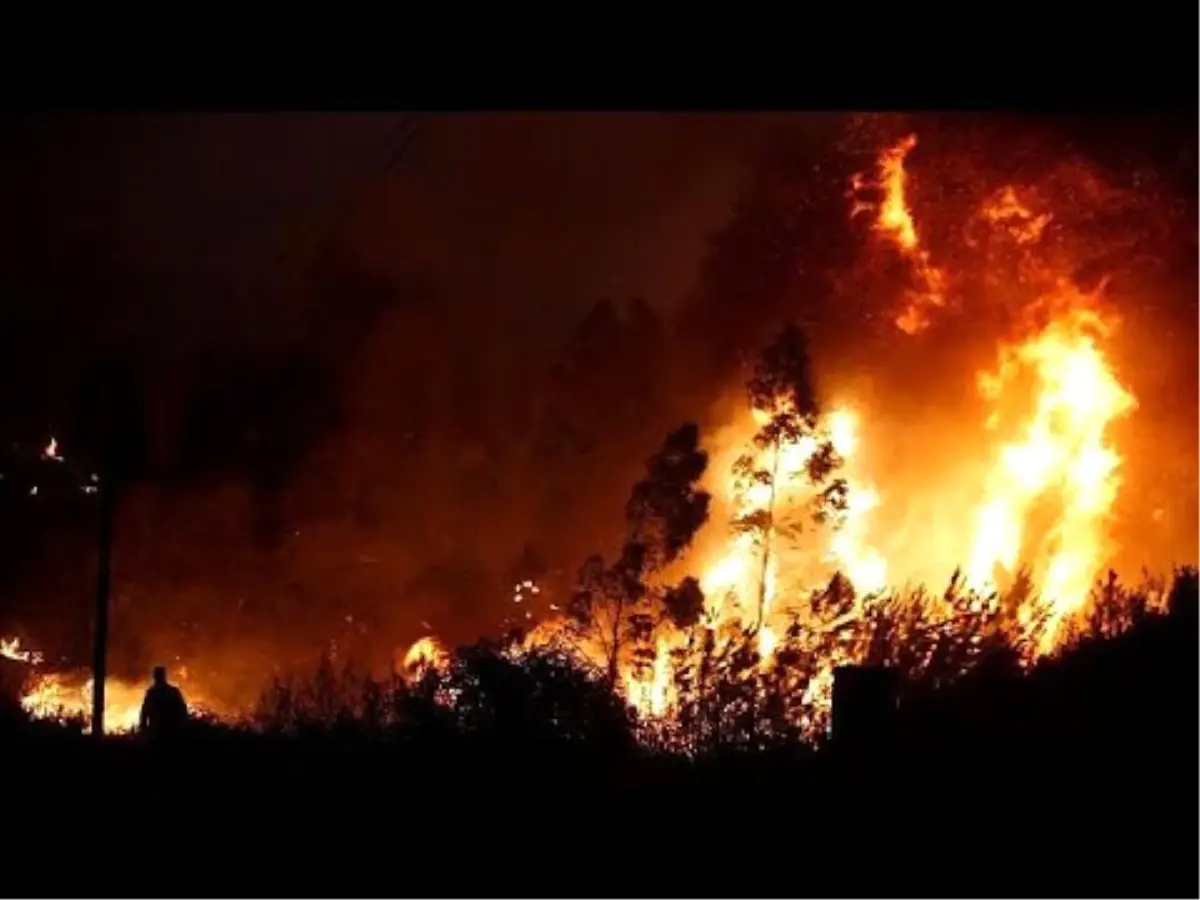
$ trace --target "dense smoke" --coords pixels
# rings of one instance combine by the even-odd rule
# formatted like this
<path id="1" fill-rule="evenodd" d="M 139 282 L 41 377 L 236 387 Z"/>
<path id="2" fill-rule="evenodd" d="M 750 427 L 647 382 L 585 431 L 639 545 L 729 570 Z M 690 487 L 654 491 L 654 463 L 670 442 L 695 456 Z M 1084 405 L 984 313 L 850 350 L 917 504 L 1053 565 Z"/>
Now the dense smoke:
<path id="1" fill-rule="evenodd" d="M 436 624 L 465 637 L 494 622 L 487 600 L 509 589 L 510 571 L 531 565 L 566 569 L 605 532 L 602 509 L 619 510 L 625 472 L 609 470 L 609 459 L 638 458 L 662 436 L 644 422 L 645 446 L 624 425 L 641 414 L 612 405 L 597 376 L 627 362 L 604 346 L 604 315 L 574 335 L 600 298 L 650 298 L 642 313 L 653 318 L 684 292 L 706 233 L 717 226 L 737 187 L 743 152 L 762 123 L 736 117 L 427 117 L 397 171 L 381 176 L 376 161 L 395 117 L 282 117 L 32 120 L 7 122 L 4 345 L 6 431 L 32 458 L 52 433 L 81 465 L 95 456 L 97 374 L 119 368 L 129 375 L 127 443 L 141 459 L 120 503 L 112 656 L 116 671 L 141 672 L 152 658 L 203 658 L 218 667 L 281 662 L 354 635 L 387 652 Z M 38 498 L 17 491 L 5 515 L 12 564 L 4 571 L 10 624 L 76 663 L 85 661 L 94 528 L 85 510 L 75 520 L 47 511 L 45 483 Z M 275 266 L 279 244 L 292 250 L 287 266 Z"/>
<path id="2" fill-rule="evenodd" d="M 998 286 L 987 305 L 970 294 L 919 342 L 897 339 L 891 312 L 902 271 L 859 266 L 865 223 L 848 220 L 848 186 L 886 144 L 917 128 L 923 137 L 911 157 L 912 201 L 937 259 L 958 260 L 970 243 L 952 224 L 1010 180 L 1064 186 L 1055 203 L 1086 218 L 1063 233 L 1086 234 L 1095 251 L 1081 283 L 1112 275 L 1107 294 L 1126 321 L 1119 356 L 1141 406 L 1127 448 L 1137 528 L 1157 509 L 1156 566 L 1195 555 L 1195 156 L 1179 158 L 1177 141 L 1119 147 L 1085 122 L 1047 123 L 929 117 L 543 117 L 429 120 L 406 168 L 339 196 L 338 210 L 313 215 L 333 224 L 299 254 L 294 277 L 254 279 L 214 267 L 171 280 L 108 251 L 84 228 L 48 241 L 44 223 L 9 241 L 4 413 L 15 437 L 37 448 L 52 432 L 83 459 L 95 445 L 89 390 L 114 364 L 129 373 L 127 440 L 134 460 L 119 519 L 113 634 L 114 665 L 135 675 L 156 659 L 201 660 L 239 691 L 268 669 L 329 647 L 382 660 L 424 632 L 462 641 L 503 624 L 513 581 L 536 576 L 551 598 L 566 591 L 582 558 L 619 540 L 620 509 L 643 460 L 681 420 L 722 425 L 722 400 L 739 393 L 745 363 L 785 317 L 809 331 L 823 393 L 852 390 L 895 460 L 881 466 L 912 480 L 950 464 L 964 449 L 954 425 L 977 402 L 967 373 L 990 361 L 997 338 L 1026 305 L 1021 286 Z M 83 660 L 92 544 L 86 512 L 54 517 L 21 493 L 3 514 L 23 562 L 3 571 L 11 618 L 44 645 Z M 1071 166 L 1084 165 L 1129 200 L 1108 223 L 1072 192 Z M 365 147 L 372 127 L 356 117 L 344 126 Z"/>

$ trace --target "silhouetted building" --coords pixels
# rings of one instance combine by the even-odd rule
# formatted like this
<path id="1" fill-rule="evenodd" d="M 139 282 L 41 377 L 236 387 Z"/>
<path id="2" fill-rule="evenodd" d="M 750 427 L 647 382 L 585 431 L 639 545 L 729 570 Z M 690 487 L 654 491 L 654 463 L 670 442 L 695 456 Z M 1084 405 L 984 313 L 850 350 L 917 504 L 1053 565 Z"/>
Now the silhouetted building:
<path id="1" fill-rule="evenodd" d="M 832 739 L 842 746 L 861 746 L 878 740 L 887 734 L 898 705 L 900 674 L 897 669 L 875 666 L 843 666 L 835 668 L 832 696 Z"/>

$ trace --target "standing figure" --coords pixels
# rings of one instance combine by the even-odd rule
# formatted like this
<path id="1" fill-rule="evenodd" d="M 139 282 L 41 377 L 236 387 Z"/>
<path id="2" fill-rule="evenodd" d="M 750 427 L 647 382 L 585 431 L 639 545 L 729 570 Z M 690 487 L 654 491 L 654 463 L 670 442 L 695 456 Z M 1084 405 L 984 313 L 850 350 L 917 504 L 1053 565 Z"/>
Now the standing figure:
<path id="1" fill-rule="evenodd" d="M 153 670 L 153 682 L 146 692 L 140 714 L 139 731 L 153 738 L 175 737 L 181 731 L 188 718 L 188 711 L 186 703 L 180 690 L 175 686 L 168 683 L 166 667 L 156 666 Z"/>

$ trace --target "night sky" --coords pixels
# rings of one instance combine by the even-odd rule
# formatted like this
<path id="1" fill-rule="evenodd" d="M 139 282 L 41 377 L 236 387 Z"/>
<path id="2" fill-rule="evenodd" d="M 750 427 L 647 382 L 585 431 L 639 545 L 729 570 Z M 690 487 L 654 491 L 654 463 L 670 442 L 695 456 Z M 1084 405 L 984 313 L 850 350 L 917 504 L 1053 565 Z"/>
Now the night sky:
<path id="1" fill-rule="evenodd" d="M 363 606 L 363 592 L 402 592 L 442 578 L 446 565 L 496 572 L 520 552 L 533 502 L 527 476 L 478 435 L 462 438 L 464 389 L 486 406 L 528 405 L 529 373 L 548 367 L 584 314 L 604 296 L 671 309 L 691 290 L 708 238 L 729 216 L 759 138 L 776 123 L 768 116 L 287 114 L 10 117 L 0 123 L 0 418 L 6 437 L 36 447 L 56 433 L 70 456 L 89 450 L 73 429 L 99 364 L 117 357 L 130 367 L 147 427 L 154 491 L 127 501 L 127 518 L 152 524 L 122 527 L 117 571 L 139 575 L 134 603 L 161 607 L 164 590 L 146 584 L 202 583 L 222 593 L 207 609 L 228 609 L 238 593 L 283 593 L 268 604 L 295 603 L 298 589 L 312 606 Z M 510 497 L 492 504 L 487 522 L 453 498 L 474 458 L 485 451 Z M 166 546 L 190 547 L 199 539 L 235 573 L 217 589 L 200 553 L 173 564 Z M 333 531 L 303 553 L 315 570 L 301 575 L 277 540 L 316 533 Z M 358 559 L 383 555 L 397 568 L 362 587 Z M 163 569 L 155 575 L 123 564 L 141 545 Z M 626 434 L 608 438 L 633 460 L 645 451 Z M 391 167 L 392 147 L 406 127 L 414 130 L 403 156 Z M 829 118 L 787 117 L 793 127 L 823 129 Z M 391 530 L 372 539 L 361 524 L 381 517 Z M 264 528 L 285 560 L 259 554 Z M 618 509 L 625 468 L 612 477 L 610 504 Z M 31 533 L 19 520 L 12 533 Z"/>
<path id="2" fill-rule="evenodd" d="M 928 883 L 1111 892 L 1120 879 L 1153 896 L 1194 890 L 1194 812 L 1197 523 L 1200 519 L 1197 131 L 1192 106 L 1175 113 L 1041 116 L 1027 113 L 358 113 L 0 114 L 0 740 L 13 838 L 64 834 L 103 865 L 24 866 L 47 894 L 71 879 L 201 879 L 279 894 L 292 879 L 311 889 L 325 862 L 336 886 L 400 876 L 455 891 L 477 876 L 485 896 L 507 877 L 626 890 L 745 875 L 737 865 L 694 867 L 695 833 L 679 816 L 724 825 L 714 791 L 795 800 L 786 834 L 793 851 L 805 820 L 841 852 L 802 856 L 804 883 L 859 884 L 879 871 L 889 892 L 911 871 Z M 655 841 L 649 864 L 578 866 L 599 796 Z M 1096 58 L 1078 71 L 1130 82 L 1113 104 L 1137 94 L 1133 55 L 1074 21 L 1069 39 Z M 401 854 L 363 854 L 381 808 L 401 820 Z M 1026 36 L 988 61 L 993 80 L 1037 57 Z M 315 844 L 305 857 L 242 850 L 284 833 Z M 239 853 L 203 852 L 236 821 L 255 822 Z M 912 50 L 890 33 L 885 62 L 911 88 Z M 666 799 L 670 826 L 648 831 L 647 803 Z M 877 832 L 892 856 L 876 856 L 859 837 Z M 939 836 L 910 853 L 900 832 Z M 860 828 L 874 798 L 885 828 Z M 848 833 L 864 865 L 844 862 Z M 854 45 L 840 66 L 864 67 Z"/>
<path id="3" fill-rule="evenodd" d="M 117 635 L 148 634 L 163 626 L 162 597 L 169 593 L 206 610 L 260 610 L 258 624 L 269 629 L 282 615 L 308 636 L 367 608 L 395 618 L 378 631 L 398 640 L 439 609 L 461 620 L 463 640 L 492 622 L 455 607 L 447 598 L 491 598 L 530 540 L 568 569 L 612 534 L 627 489 L 650 448 L 684 417 L 703 417 L 712 390 L 737 384 L 729 369 L 784 312 L 813 318 L 824 373 L 873 373 L 885 409 L 900 425 L 957 392 L 974 405 L 969 369 L 994 348 L 994 334 L 974 347 L 960 340 L 959 321 L 924 344 L 900 342 L 871 297 L 822 306 L 823 253 L 846 262 L 859 246 L 846 216 L 846 165 L 870 165 L 880 143 L 867 141 L 857 162 L 841 160 L 833 139 L 844 119 L 828 114 L 416 114 L 285 114 L 8 117 L 0 120 L 0 407 L 1 436 L 36 446 L 56 433 L 68 455 L 86 450 L 73 431 L 98 364 L 116 358 L 131 367 L 149 434 L 147 488 L 129 502 L 118 551 L 118 576 L 138 582 L 117 592 Z M 1195 371 L 1195 291 L 1174 286 L 1145 292 L 1130 309 L 1130 333 L 1154 335 L 1160 350 L 1129 365 L 1145 383 L 1143 417 L 1172 433 L 1144 432 L 1152 446 L 1194 444 L 1195 412 L 1167 418 L 1182 372 Z M 1059 153 L 1083 148 L 1119 168 L 1135 157 L 1113 134 L 1137 137 L 1142 160 L 1194 181 L 1196 151 L 1169 129 L 1091 121 L 1049 139 Z M 659 319 L 629 338 L 600 311 L 590 319 L 593 337 L 618 334 L 569 379 L 556 366 L 590 352 L 575 340 L 582 321 L 603 297 L 622 303 L 641 297 Z M 694 326 L 687 350 L 637 344 L 665 323 Z M 690 397 L 698 372 L 723 353 L 723 371 Z M 920 386 L 894 372 L 915 363 L 934 368 Z M 414 130 L 403 157 L 388 167 L 401 124 Z M 939 145 L 937 129 L 922 126 L 923 147 Z M 131 609 L 144 620 L 137 628 L 119 624 Z M 947 379 L 936 378 L 936 353 L 947 359 Z M 31 590 L 26 609 L 40 608 L 41 589 Z M 116 658 L 145 661 L 118 646 Z M 1195 398 L 1194 378 L 1179 397 Z"/>
<path id="4" fill-rule="evenodd" d="M 37 117 L 0 124 L 4 319 L 98 322 L 119 307 L 122 328 L 168 357 L 194 345 L 269 344 L 287 332 L 291 309 L 273 306 L 261 286 L 280 280 L 274 261 L 282 250 L 307 247 L 306 236 L 336 234 L 365 265 L 382 273 L 434 281 L 451 302 L 500 314 L 555 333 L 601 295 L 642 296 L 670 305 L 688 288 L 706 235 L 728 215 L 747 151 L 764 125 L 764 117 L 731 115 L 417 116 L 417 134 L 394 171 L 385 172 L 401 114 L 301 114 L 284 113 Z M 113 286 L 86 291 L 46 290 L 46 279 L 69 279 L 73 271 Z M 4 339 L 23 346 L 21 324 L 5 324 Z M 37 305 L 42 314 L 13 313 L 14 298 Z"/>

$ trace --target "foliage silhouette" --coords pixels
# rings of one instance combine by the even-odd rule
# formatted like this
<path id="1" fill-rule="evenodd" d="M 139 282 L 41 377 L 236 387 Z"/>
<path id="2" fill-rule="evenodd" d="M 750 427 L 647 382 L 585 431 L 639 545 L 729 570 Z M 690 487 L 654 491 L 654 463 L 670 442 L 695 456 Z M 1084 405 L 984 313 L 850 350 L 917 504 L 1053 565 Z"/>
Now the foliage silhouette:
<path id="1" fill-rule="evenodd" d="M 681 621 L 695 620 L 703 603 L 698 584 L 693 579 L 673 587 L 652 587 L 645 582 L 648 576 L 660 572 L 679 558 L 707 519 L 710 496 L 697 486 L 707 466 L 707 454 L 699 447 L 699 428 L 690 422 L 668 435 L 659 451 L 646 461 L 645 476 L 634 485 L 625 509 L 626 539 L 618 559 L 610 566 L 599 556 L 590 557 L 582 566 L 568 609 L 569 619 L 581 640 L 597 642 L 606 661 L 608 684 L 616 685 L 622 659 L 632 654 L 635 666 L 642 670 L 654 660 L 649 643 L 662 616 L 679 616 Z"/>
<path id="2" fill-rule="evenodd" d="M 950 827 L 942 851 L 955 844 L 953 823 L 969 821 L 972 840 L 1001 841 L 1012 817 L 998 813 L 1014 804 L 1040 813 L 1022 827 L 1035 846 L 1054 833 L 1057 847 L 1081 850 L 1111 831 L 1114 808 L 1132 823 L 1101 867 L 1080 867 L 1074 851 L 1041 860 L 1038 885 L 1102 886 L 1119 875 L 1168 894 L 1186 893 L 1195 880 L 1187 828 L 1176 827 L 1193 803 L 1195 753 L 1197 579 L 1195 569 L 1183 569 L 1167 587 L 1161 580 L 1135 590 L 1105 581 L 1097 585 L 1097 603 L 1119 591 L 1145 594 L 1145 606 L 1135 599 L 1117 628 L 1109 611 L 1099 628 L 1082 615 L 1079 634 L 1065 650 L 1032 666 L 1015 664 L 1020 652 L 997 637 L 1003 601 L 967 620 L 949 610 L 974 605 L 968 594 L 937 598 L 917 589 L 878 600 L 858 638 L 855 659 L 881 661 L 904 670 L 905 685 L 898 718 L 884 753 L 851 755 L 812 739 L 791 713 L 820 674 L 797 628 L 784 637 L 776 667 L 763 668 L 754 642 L 743 633 L 723 647 L 707 629 L 695 629 L 698 665 L 681 667 L 681 714 L 689 744 L 634 720 L 601 673 L 559 650 L 525 651 L 519 644 L 483 642 L 454 654 L 448 665 L 376 681 L 352 664 L 326 656 L 308 676 L 283 680 L 266 695 L 255 720 L 239 726 L 197 721 L 172 759 L 154 758 L 136 737 L 96 742 L 56 722 L 32 721 L 14 706 L 0 707 L 0 758 L 40 790 L 43 803 L 76 804 L 99 784 L 139 812 L 156 797 L 226 804 L 251 796 L 265 808 L 295 798 L 305 804 L 386 802 L 410 815 L 460 817 L 466 807 L 503 811 L 504 830 L 516 828 L 525 807 L 546 816 L 549 810 L 644 809 L 650 797 L 669 791 L 677 814 L 699 816 L 716 792 L 744 804 L 767 794 L 805 814 L 789 834 L 817 841 L 844 814 L 899 816 L 913 828 Z"/>
<path id="3" fill-rule="evenodd" d="M 776 540 L 796 541 L 803 530 L 805 517 L 819 522 L 846 509 L 846 481 L 832 476 L 841 463 L 829 435 L 819 429 L 820 408 L 811 376 L 811 367 L 805 335 L 794 323 L 787 323 L 761 353 L 746 386 L 751 408 L 763 419 L 753 441 L 759 454 L 744 454 L 735 464 L 735 477 L 743 495 L 755 487 L 766 487 L 765 501 L 733 521 L 734 531 L 752 536 L 759 555 L 759 567 L 756 628 L 761 627 L 766 610 L 769 575 Z M 782 469 L 785 450 L 803 441 L 813 441 L 814 447 L 803 463 L 803 473 L 817 492 L 802 511 L 785 508 L 781 501 L 783 481 L 796 476 Z"/>

